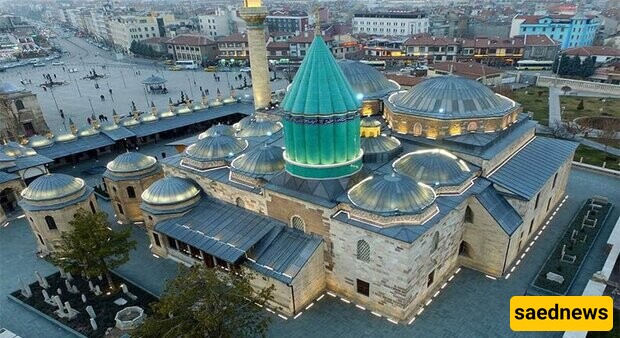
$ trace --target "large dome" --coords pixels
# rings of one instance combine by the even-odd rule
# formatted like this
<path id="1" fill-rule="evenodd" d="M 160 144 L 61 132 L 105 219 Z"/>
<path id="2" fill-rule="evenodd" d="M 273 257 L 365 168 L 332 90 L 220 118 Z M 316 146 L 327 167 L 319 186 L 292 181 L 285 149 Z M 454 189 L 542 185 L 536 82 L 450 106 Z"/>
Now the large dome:
<path id="1" fill-rule="evenodd" d="M 242 137 L 248 137 L 269 136 L 281 130 L 283 125 L 279 122 L 272 121 L 265 119 L 259 117 L 253 120 L 248 124 L 241 129 L 237 134 L 237 136 Z"/>
<path id="2" fill-rule="evenodd" d="M 6 155 L 10 157 L 21 157 L 32 156 L 37 154 L 35 150 L 31 148 L 26 147 L 18 143 L 12 141 L 7 143 L 0 146 L 0 151 Z"/>
<path id="3" fill-rule="evenodd" d="M 378 176 L 372 176 L 359 183 L 349 190 L 348 195 L 349 200 L 357 207 L 363 210 L 374 213 L 392 214 L 407 213 L 418 213 L 422 211 L 433 203 L 436 197 L 434 190 L 429 186 L 415 182 L 414 180 L 406 176 L 394 173 Z"/>
<path id="4" fill-rule="evenodd" d="M 191 145 L 187 148 L 186 153 L 190 158 L 197 160 L 217 160 L 232 157 L 245 149 L 248 145 L 247 141 L 227 135 L 214 135 L 216 136 L 207 137 L 197 141 L 196 143 Z"/>
<path id="5" fill-rule="evenodd" d="M 156 164 L 156 158 L 149 156 L 136 152 L 128 152 L 122 154 L 118 156 L 112 161 L 107 164 L 107 169 L 112 172 L 119 173 L 127 173 L 134 172 L 146 169 L 151 167 Z"/>
<path id="6" fill-rule="evenodd" d="M 234 135 L 236 131 L 232 126 L 224 124 L 218 124 L 213 126 L 212 126 L 198 136 L 198 139 L 202 139 L 207 137 L 214 136 L 218 134 L 221 135 L 225 135 L 234 136 Z"/>
<path id="7" fill-rule="evenodd" d="M 22 197 L 27 200 L 32 201 L 45 201 L 59 199 L 76 193 L 83 189 L 85 185 L 82 179 L 73 177 L 65 174 L 55 173 L 53 174 L 47 174 L 39 177 L 30 183 L 28 187 L 22 191 Z"/>
<path id="8" fill-rule="evenodd" d="M 498 116 L 503 116 L 515 106 L 515 102 L 504 97 L 497 95 L 490 89 L 478 81 L 471 80 L 461 77 L 446 75 L 431 78 L 415 86 L 405 93 L 398 93 L 390 97 L 388 101 L 393 107 L 392 111 L 443 119 L 453 119 Z"/>
<path id="9" fill-rule="evenodd" d="M 284 168 L 283 149 L 279 147 L 266 145 L 264 146 L 260 146 L 236 158 L 231 164 L 234 170 L 251 175 L 249 176 L 259 175 L 272 174 L 281 170 Z"/>
<path id="10" fill-rule="evenodd" d="M 408 176 L 417 181 L 433 186 L 459 185 L 472 175 L 470 169 L 466 163 L 447 151 L 438 149 L 425 150 L 409 153 L 394 162 L 393 167 L 397 172 Z"/>
<path id="11" fill-rule="evenodd" d="M 153 205 L 167 205 L 185 202 L 197 196 L 200 192 L 198 188 L 190 181 L 182 178 L 171 176 L 167 176 L 156 181 L 147 188 L 141 195 L 142 200 L 147 203 Z"/>
<path id="12" fill-rule="evenodd" d="M 357 61 L 347 60 L 342 60 L 337 63 L 356 94 L 362 94 L 364 99 L 379 99 L 391 93 L 400 89 L 399 85 L 389 80 L 380 72 L 371 66 L 362 63 Z"/>

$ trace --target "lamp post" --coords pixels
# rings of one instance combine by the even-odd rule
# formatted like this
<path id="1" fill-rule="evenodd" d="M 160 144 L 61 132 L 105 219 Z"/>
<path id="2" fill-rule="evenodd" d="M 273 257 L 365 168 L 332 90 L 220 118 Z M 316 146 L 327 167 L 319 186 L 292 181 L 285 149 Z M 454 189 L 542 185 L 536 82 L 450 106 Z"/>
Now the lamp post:
<path id="1" fill-rule="evenodd" d="M 605 112 L 605 107 L 606 99 L 603 98 L 602 100 L 601 98 L 602 106 L 600 109 L 601 115 Z"/>
<path id="2" fill-rule="evenodd" d="M 82 97 L 81 92 L 79 88 L 79 86 L 77 82 L 77 79 L 74 79 L 78 93 L 80 97 Z"/>
<path id="3" fill-rule="evenodd" d="M 555 76 L 555 80 L 554 85 L 557 86 L 557 84 L 559 73 L 561 68 L 562 54 L 558 53 L 558 66 L 556 70 Z"/>

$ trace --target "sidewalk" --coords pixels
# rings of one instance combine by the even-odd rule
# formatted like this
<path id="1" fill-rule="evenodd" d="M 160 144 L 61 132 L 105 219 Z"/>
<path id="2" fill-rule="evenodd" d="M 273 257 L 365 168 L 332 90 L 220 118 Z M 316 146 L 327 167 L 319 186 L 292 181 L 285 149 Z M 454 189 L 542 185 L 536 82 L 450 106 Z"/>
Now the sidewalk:
<path id="1" fill-rule="evenodd" d="M 620 158 L 620 149 L 609 146 L 606 147 L 605 145 L 588 139 L 582 138 L 580 138 L 580 143 L 586 146 L 599 150 L 606 152 L 615 156 L 619 156 Z"/>

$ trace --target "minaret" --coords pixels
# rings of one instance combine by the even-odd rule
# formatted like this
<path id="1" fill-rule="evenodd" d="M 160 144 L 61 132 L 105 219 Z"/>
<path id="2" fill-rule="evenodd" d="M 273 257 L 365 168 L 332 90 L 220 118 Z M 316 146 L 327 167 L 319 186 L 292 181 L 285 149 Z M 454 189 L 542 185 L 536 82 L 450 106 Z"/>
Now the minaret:
<path id="1" fill-rule="evenodd" d="M 360 117 L 359 110 L 361 103 L 342 72 L 320 34 L 315 34 L 314 40 L 307 53 L 287 94 L 282 103 L 284 127 L 285 147 L 284 159 L 287 172 L 292 175 L 308 179 L 332 179 L 352 175 L 361 169 L 363 152 L 360 148 Z"/>
<path id="2" fill-rule="evenodd" d="M 264 22 L 268 13 L 267 8 L 262 6 L 261 0 L 244 0 L 244 6 L 239 11 L 240 17 L 246 21 L 247 25 L 247 33 L 249 48 L 249 57 L 250 61 L 254 102 L 256 110 L 262 110 L 269 107 L 271 99 L 271 87 L 270 87 L 266 45 L 265 40 L 265 29 Z"/>

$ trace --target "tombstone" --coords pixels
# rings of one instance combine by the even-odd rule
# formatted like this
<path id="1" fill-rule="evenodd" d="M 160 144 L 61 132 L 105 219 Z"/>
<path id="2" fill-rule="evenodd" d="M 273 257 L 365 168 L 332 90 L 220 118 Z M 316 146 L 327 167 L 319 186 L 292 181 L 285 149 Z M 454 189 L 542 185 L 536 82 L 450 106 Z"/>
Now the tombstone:
<path id="1" fill-rule="evenodd" d="M 43 298 L 44 296 L 44 301 L 48 302 L 49 301 L 51 300 L 47 291 L 48 290 L 43 289 L 42 292 Z"/>
<path id="2" fill-rule="evenodd" d="M 40 286 L 45 289 L 49 288 L 49 285 L 45 277 L 41 276 L 39 272 L 37 271 L 35 271 L 35 274 Z"/>
<path id="3" fill-rule="evenodd" d="M 71 307 L 70 303 L 67 300 L 64 304 L 67 312 L 65 315 L 66 318 L 71 319 L 75 317 L 79 312 Z"/>
<path id="4" fill-rule="evenodd" d="M 121 288 L 124 294 L 131 298 L 131 299 L 135 301 L 137 298 L 137 296 L 136 296 L 130 292 L 129 292 L 127 287 L 125 283 L 121 284 Z"/>
<path id="5" fill-rule="evenodd" d="M 569 263 L 571 264 L 575 262 L 576 258 L 576 256 L 574 255 L 569 255 L 565 253 L 566 245 L 563 245 L 562 250 L 561 256 L 560 260 L 563 262 Z"/>
<path id="6" fill-rule="evenodd" d="M 66 278 L 68 281 L 72 281 L 73 279 L 73 278 L 70 272 L 66 272 Z"/>
<path id="7" fill-rule="evenodd" d="M 90 324 L 93 330 L 96 331 L 98 328 L 97 324 L 94 318 L 90 318 Z"/>
<path id="8" fill-rule="evenodd" d="M 74 294 L 78 294 L 79 292 L 79 291 L 76 285 L 75 284 L 71 287 L 73 288 L 69 291 Z"/>
<path id="9" fill-rule="evenodd" d="M 70 292 L 72 288 L 72 287 L 68 279 L 66 279 L 64 280 L 65 286 L 68 292 Z"/>
<path id="10" fill-rule="evenodd" d="M 96 296 L 98 296 L 102 294 L 102 293 L 100 289 L 99 285 L 96 285 L 94 291 L 93 291 Z"/>
<path id="11" fill-rule="evenodd" d="M 96 318 L 96 314 L 92 306 L 90 305 L 89 304 L 86 308 L 86 311 L 91 318 Z"/>
<path id="12" fill-rule="evenodd" d="M 65 278 L 67 277 L 66 273 L 62 267 L 59 267 L 59 270 L 61 278 Z"/>
<path id="13" fill-rule="evenodd" d="M 83 303 L 86 303 L 87 301 L 87 299 L 85 295 L 83 294 L 81 294 L 81 299 Z"/>
<path id="14" fill-rule="evenodd" d="M 88 283 L 89 289 L 92 293 L 94 290 L 94 286 L 92 282 L 92 281 L 89 280 Z"/>
<path id="15" fill-rule="evenodd" d="M 61 288 L 57 288 L 57 290 L 56 290 L 58 295 L 62 295 L 62 291 Z"/>
<path id="16" fill-rule="evenodd" d="M 25 298 L 29 298 L 32 296 L 32 292 L 29 285 L 25 283 L 20 279 L 22 278 L 18 278 L 20 285 L 21 289 L 21 293 Z"/>
<path id="17" fill-rule="evenodd" d="M 97 276 L 100 281 L 104 280 L 103 279 L 102 275 L 99 275 Z"/>
<path id="18" fill-rule="evenodd" d="M 64 309 L 63 304 L 58 295 L 56 295 L 52 298 L 54 302 L 54 303 L 58 308 L 58 310 L 56 310 L 64 313 Z"/>
<path id="19" fill-rule="evenodd" d="M 546 275 L 546 279 L 553 281 L 557 283 L 562 284 L 564 281 L 564 277 L 555 273 L 551 272 L 548 272 Z"/>

